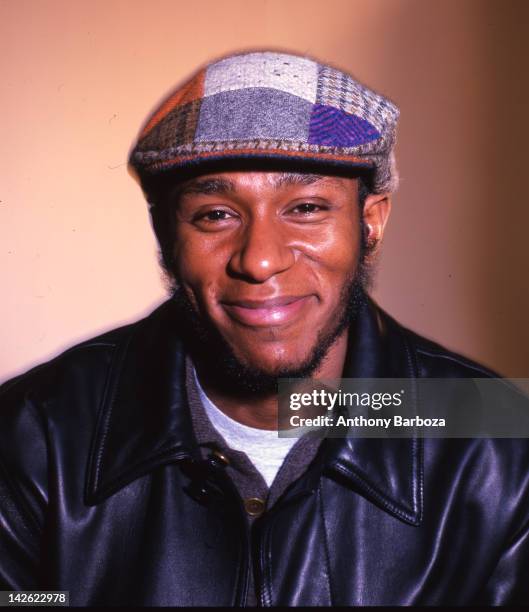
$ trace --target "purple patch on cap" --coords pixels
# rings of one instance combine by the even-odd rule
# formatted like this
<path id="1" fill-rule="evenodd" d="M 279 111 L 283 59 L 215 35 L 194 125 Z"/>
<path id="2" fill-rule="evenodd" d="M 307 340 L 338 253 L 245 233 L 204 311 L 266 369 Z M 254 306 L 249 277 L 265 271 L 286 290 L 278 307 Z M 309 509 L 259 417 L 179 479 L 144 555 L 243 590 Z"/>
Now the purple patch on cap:
<path id="1" fill-rule="evenodd" d="M 315 104 L 311 114 L 309 129 L 309 144 L 328 146 L 348 147 L 360 145 L 380 138 L 380 133 L 367 121 L 361 118 L 330 106 Z"/>

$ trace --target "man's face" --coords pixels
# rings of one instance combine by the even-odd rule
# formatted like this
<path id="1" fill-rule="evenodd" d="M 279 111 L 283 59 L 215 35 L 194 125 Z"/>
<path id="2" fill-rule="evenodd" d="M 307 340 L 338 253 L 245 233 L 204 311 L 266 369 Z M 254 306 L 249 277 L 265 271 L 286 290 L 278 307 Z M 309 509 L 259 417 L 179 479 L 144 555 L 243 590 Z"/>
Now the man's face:
<path id="1" fill-rule="evenodd" d="M 239 362 L 248 368 L 270 374 L 295 369 L 309 360 L 323 338 L 332 333 L 345 312 L 344 298 L 352 284 L 358 264 L 361 241 L 357 178 L 271 172 L 223 172 L 205 175 L 185 183 L 179 192 L 176 229 L 175 258 L 178 281 L 197 315 L 215 329 L 229 346 Z"/>

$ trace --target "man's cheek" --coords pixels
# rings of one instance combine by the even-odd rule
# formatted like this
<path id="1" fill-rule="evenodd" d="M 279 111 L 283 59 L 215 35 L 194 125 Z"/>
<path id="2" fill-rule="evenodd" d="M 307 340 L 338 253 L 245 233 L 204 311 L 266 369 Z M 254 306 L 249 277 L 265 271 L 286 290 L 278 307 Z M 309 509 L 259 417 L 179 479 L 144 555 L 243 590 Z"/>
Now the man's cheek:
<path id="1" fill-rule="evenodd" d="M 351 269 L 356 263 L 360 250 L 360 232 L 355 230 L 351 227 L 346 226 L 351 222 L 347 220 L 343 222 L 344 227 L 336 227 L 334 226 L 323 233 L 318 240 L 307 240 L 299 244 L 299 250 L 308 259 L 330 270 L 336 270 Z"/>
<path id="2" fill-rule="evenodd" d="M 344 278 L 355 273 L 358 263 L 359 249 L 350 243 L 345 244 L 331 244 L 328 249 L 319 253 L 318 261 L 313 263 L 318 266 L 322 276 L 330 283 L 334 284 Z"/>
<path id="3" fill-rule="evenodd" d="M 177 243 L 174 251 L 176 264 L 179 274 L 183 281 L 194 286 L 199 285 L 202 279 L 206 277 L 208 272 L 207 267 L 207 258 L 201 251 L 194 246 L 194 241 L 187 239 Z"/>
<path id="4" fill-rule="evenodd" d="M 175 260 L 179 268 L 183 274 L 188 273 L 196 276 L 217 275 L 226 269 L 226 260 L 229 258 L 228 245 L 218 237 L 208 233 L 201 233 L 186 231 L 177 236 L 175 241 L 174 252 Z"/>

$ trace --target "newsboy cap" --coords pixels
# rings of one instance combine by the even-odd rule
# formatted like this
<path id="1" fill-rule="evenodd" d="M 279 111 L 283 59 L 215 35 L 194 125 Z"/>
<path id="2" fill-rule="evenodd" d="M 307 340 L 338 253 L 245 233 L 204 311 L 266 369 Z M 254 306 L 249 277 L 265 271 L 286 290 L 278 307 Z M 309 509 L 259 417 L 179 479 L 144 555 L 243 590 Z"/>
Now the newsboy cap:
<path id="1" fill-rule="evenodd" d="M 209 64 L 169 96 L 154 112 L 141 132 L 130 156 L 130 162 L 143 182 L 171 170 L 198 169 L 208 163 L 229 160 L 268 160 L 273 162 L 308 163 L 344 170 L 366 169 L 371 171 L 373 192 L 393 192 L 398 181 L 393 152 L 399 110 L 392 102 L 361 84 L 350 75 L 306 57 L 268 51 L 231 55 Z"/>

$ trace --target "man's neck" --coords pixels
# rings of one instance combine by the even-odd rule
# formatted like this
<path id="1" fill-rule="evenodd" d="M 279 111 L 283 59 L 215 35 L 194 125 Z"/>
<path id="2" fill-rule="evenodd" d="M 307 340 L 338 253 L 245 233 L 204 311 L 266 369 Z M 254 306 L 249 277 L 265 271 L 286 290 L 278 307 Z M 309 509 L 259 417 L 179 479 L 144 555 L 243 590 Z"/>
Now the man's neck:
<path id="1" fill-rule="evenodd" d="M 198 369 L 198 373 L 202 387 L 212 402 L 229 417 L 247 426 L 268 430 L 278 430 L 278 398 L 277 393 L 262 395 L 257 394 L 242 401 L 240 397 L 228 393 L 212 385 L 207 373 Z M 320 365 L 310 378 L 316 379 L 332 379 L 341 378 L 343 371 L 347 349 L 348 332 L 347 328 L 337 339 L 330 348 Z"/>

